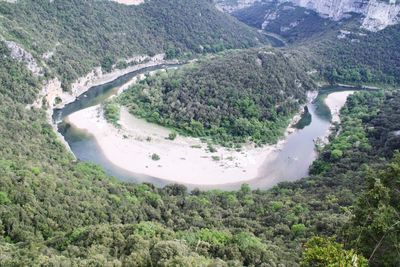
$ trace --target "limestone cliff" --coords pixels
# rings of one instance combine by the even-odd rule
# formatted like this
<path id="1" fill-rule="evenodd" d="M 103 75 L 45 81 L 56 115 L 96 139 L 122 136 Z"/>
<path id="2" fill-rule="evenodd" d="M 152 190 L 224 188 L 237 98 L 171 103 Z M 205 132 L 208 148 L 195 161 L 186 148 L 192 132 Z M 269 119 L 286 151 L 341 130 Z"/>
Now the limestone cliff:
<path id="1" fill-rule="evenodd" d="M 364 15 L 361 22 L 363 28 L 372 31 L 377 31 L 386 28 L 387 26 L 396 24 L 400 22 L 400 0 L 238 0 L 233 5 L 231 1 L 224 0 L 220 0 L 216 2 L 219 9 L 230 12 L 250 6 L 256 3 L 277 3 L 277 4 L 290 2 L 296 5 L 318 12 L 320 16 L 332 19 L 337 21 L 349 16 L 353 13 Z"/>
<path id="2" fill-rule="evenodd" d="M 317 11 L 321 16 L 330 18 L 334 20 L 340 20 L 345 17 L 350 16 L 350 13 L 357 13 L 363 15 L 362 26 L 366 29 L 373 31 L 381 30 L 390 25 L 397 24 L 400 20 L 399 13 L 400 15 L 400 1 L 392 0 L 383 1 L 381 0 L 290 0 L 293 4 Z"/>

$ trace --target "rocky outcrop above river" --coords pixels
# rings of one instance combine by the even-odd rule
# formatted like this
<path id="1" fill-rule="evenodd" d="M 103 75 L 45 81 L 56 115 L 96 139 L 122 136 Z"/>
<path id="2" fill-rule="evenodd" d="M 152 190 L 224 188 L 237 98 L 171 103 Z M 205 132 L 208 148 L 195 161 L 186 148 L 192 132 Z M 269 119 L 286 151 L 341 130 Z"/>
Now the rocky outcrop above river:
<path id="1" fill-rule="evenodd" d="M 27 68 L 29 70 L 36 76 L 42 76 L 43 74 L 43 70 L 38 64 L 34 57 L 20 45 L 15 42 L 11 41 L 5 41 L 6 46 L 7 46 L 10 51 L 10 54 L 12 58 L 18 61 L 23 63 Z"/>
<path id="2" fill-rule="evenodd" d="M 396 24 L 400 22 L 400 0 L 389 0 L 385 1 L 379 0 L 237 0 L 237 2 L 232 5 L 232 1 L 222 0 L 217 1 L 217 7 L 221 10 L 228 12 L 231 12 L 248 7 L 257 3 L 275 3 L 280 4 L 289 2 L 295 5 L 309 9 L 317 12 L 320 16 L 332 19 L 338 21 L 344 18 L 351 16 L 351 13 L 354 13 L 363 15 L 362 22 L 362 27 L 371 31 L 380 31 L 388 26 Z"/>
<path id="3" fill-rule="evenodd" d="M 107 83 L 112 81 L 119 77 L 131 72 L 144 68 L 163 64 L 168 62 L 164 60 L 164 54 L 159 54 L 152 57 L 144 56 L 140 56 L 126 60 L 128 62 L 132 62 L 140 59 L 142 63 L 139 63 L 124 69 L 115 69 L 109 73 L 104 73 L 100 67 L 96 68 L 85 76 L 78 79 L 71 86 L 71 91 L 64 91 L 58 78 L 53 79 L 46 82 L 42 90 L 39 94 L 37 99 L 32 106 L 39 109 L 43 104 L 47 104 L 50 109 L 63 107 L 67 104 L 72 102 L 79 96 L 85 93 L 89 89 L 94 86 Z"/>

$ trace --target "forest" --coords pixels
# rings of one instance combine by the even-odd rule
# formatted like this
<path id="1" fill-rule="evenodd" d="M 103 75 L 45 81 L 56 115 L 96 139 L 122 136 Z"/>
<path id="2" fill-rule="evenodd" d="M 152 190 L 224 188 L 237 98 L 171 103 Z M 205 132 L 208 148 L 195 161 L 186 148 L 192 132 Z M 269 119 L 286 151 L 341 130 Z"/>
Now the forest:
<path id="1" fill-rule="evenodd" d="M 173 184 L 159 189 L 150 184 L 126 184 L 106 175 L 98 166 L 73 160 L 59 141 L 46 121 L 44 111 L 25 109 L 26 104 L 32 101 L 39 83 L 24 67 L 11 59 L 6 48 L 2 44 L 0 62 L 0 129 L 1 133 L 0 168 L 0 266 L 7 266 L 273 266 L 280 264 L 291 266 L 327 266 L 340 260 L 348 262 L 356 257 L 362 267 L 368 258 L 372 266 L 398 266 L 399 254 L 395 247 L 399 238 L 399 182 L 400 156 L 395 152 L 400 136 L 393 134 L 394 124 L 385 131 L 379 126 L 395 121 L 399 113 L 400 95 L 399 91 L 356 94 L 350 98 L 342 114 L 343 123 L 331 136 L 332 143 L 322 149 L 320 158 L 313 168 L 313 176 L 291 183 L 282 183 L 269 190 L 251 190 L 246 184 L 238 191 L 189 191 L 183 186 Z M 393 136 L 382 151 L 382 143 L 387 135 Z"/>
<path id="2" fill-rule="evenodd" d="M 43 0 L 32 1 L 20 0 L 18 4 L 2 2 L 0 6 L 0 35 L 3 39 L 16 41 L 26 49 L 34 53 L 34 57 L 46 67 L 48 76 L 56 76 L 60 78 L 65 89 L 69 88 L 70 83 L 90 72 L 95 67 L 102 66 L 104 71 L 109 71 L 113 65 L 137 55 L 152 55 L 160 53 L 166 53 L 168 57 L 188 57 L 192 54 L 212 53 L 232 48 L 245 48 L 260 45 L 263 41 L 263 37 L 255 31 L 235 20 L 231 17 L 215 10 L 209 1 L 172 0 L 168 1 L 157 0 L 147 1 L 144 5 L 134 6 L 120 5 L 110 1 L 82 1 L 78 0 L 68 1 L 57 0 L 53 1 Z"/>
<path id="3" fill-rule="evenodd" d="M 320 35 L 333 30 L 338 30 L 339 26 L 337 22 L 321 17 L 314 11 L 302 7 L 296 6 L 292 3 L 288 2 L 268 1 L 259 1 L 248 7 L 236 11 L 231 14 L 235 17 L 250 26 L 261 29 L 266 32 L 274 33 L 279 35 L 286 39 L 288 43 L 292 44 L 307 40 L 311 38 L 315 38 Z M 267 19 L 268 23 L 264 23 Z"/>
<path id="4" fill-rule="evenodd" d="M 233 16 L 250 26 L 277 34 L 286 40 L 289 44 L 287 49 L 300 50 L 306 55 L 314 67 L 318 70 L 320 78 L 331 83 L 372 84 L 388 87 L 392 87 L 400 83 L 400 67 L 398 43 L 400 42 L 400 25 L 394 25 L 377 32 L 370 32 L 361 28 L 359 15 L 353 14 L 351 18 L 344 19 L 339 22 L 320 17 L 316 12 L 288 3 L 261 2 L 234 12 Z M 268 14 L 268 23 L 264 23 Z"/>
<path id="5" fill-rule="evenodd" d="M 354 32 L 352 27 L 349 28 L 349 32 L 344 39 L 337 40 L 337 36 L 329 38 L 322 39 L 318 42 L 310 43 L 304 49 L 313 51 L 314 55 L 320 62 L 320 69 L 321 75 L 331 82 L 347 82 L 355 84 L 376 84 L 387 87 L 394 87 L 400 83 L 400 61 L 398 60 L 400 56 L 400 51 L 397 46 L 400 41 L 400 25 L 394 25 L 376 33 Z"/>
<path id="6" fill-rule="evenodd" d="M 120 102 L 129 108 L 132 113 L 149 121 L 173 128 L 182 134 L 200 137 L 208 138 L 217 143 L 229 147 L 233 147 L 250 141 L 258 145 L 276 143 L 283 134 L 293 116 L 300 111 L 300 106 L 306 103 L 306 91 L 311 90 L 317 87 L 307 72 L 306 64 L 299 54 L 266 49 L 260 50 L 253 50 L 229 52 L 183 67 L 178 70 L 172 70 L 150 77 L 131 88 L 120 97 Z"/>

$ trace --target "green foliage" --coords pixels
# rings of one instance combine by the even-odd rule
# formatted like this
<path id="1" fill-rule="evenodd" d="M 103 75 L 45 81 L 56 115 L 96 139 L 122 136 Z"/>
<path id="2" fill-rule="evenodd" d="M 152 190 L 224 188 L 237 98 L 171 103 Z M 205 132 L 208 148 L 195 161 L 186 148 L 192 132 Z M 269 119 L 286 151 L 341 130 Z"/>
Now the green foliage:
<path id="1" fill-rule="evenodd" d="M 0 205 L 3 205 L 11 203 L 11 201 L 10 200 L 5 192 L 1 192 L 0 190 Z"/>
<path id="2" fill-rule="evenodd" d="M 335 130 L 341 133 L 336 137 L 336 132 L 332 133 L 331 142 L 325 146 L 321 152 L 321 156 L 311 165 L 310 172 L 313 174 L 318 174 L 332 171 L 332 163 L 337 162 L 346 162 L 346 156 L 351 156 L 356 151 L 362 151 L 367 154 L 372 150 L 370 138 L 368 138 L 368 127 L 365 126 L 366 122 L 376 115 L 384 100 L 385 96 L 382 92 L 379 91 L 375 92 L 360 92 L 348 97 L 347 104 L 341 112 L 341 127 Z M 395 146 L 390 149 L 396 149 Z"/>
<path id="3" fill-rule="evenodd" d="M 292 233 L 296 236 L 300 236 L 304 234 L 306 230 L 306 226 L 303 224 L 296 224 L 292 225 L 291 229 Z"/>
<path id="4" fill-rule="evenodd" d="M 395 85 L 400 83 L 400 65 L 398 59 L 400 56 L 400 52 L 398 48 L 398 44 L 400 39 L 400 25 L 391 26 L 384 30 L 372 33 L 361 34 L 355 33 L 358 31 L 351 24 L 348 29 L 355 32 L 348 35 L 343 39 L 338 39 L 334 34 L 340 34 L 337 31 L 330 35 L 325 35 L 316 42 L 311 42 L 306 49 L 310 51 L 317 57 L 320 62 L 319 70 L 323 77 L 331 82 L 343 82 L 355 84 L 372 84 Z"/>
<path id="5" fill-rule="evenodd" d="M 335 149 L 331 151 L 331 155 L 333 160 L 337 160 L 341 158 L 343 156 L 343 152 L 342 151 L 338 149 Z"/>
<path id="6" fill-rule="evenodd" d="M 3 1 L 0 10 L 0 27 L 2 34 L 7 40 L 11 39 L 16 41 L 33 53 L 38 60 L 42 60 L 42 55 L 48 52 L 53 52 L 51 57 L 44 61 L 53 74 L 59 76 L 65 88 L 74 80 L 87 74 L 94 68 L 100 66 L 107 72 L 112 70 L 115 64 L 123 60 L 139 54 L 153 55 L 166 52 L 167 58 L 179 57 L 187 53 L 204 53 L 217 52 L 223 49 L 244 48 L 257 45 L 262 37 L 252 30 L 241 24 L 229 16 L 217 11 L 210 1 L 203 0 L 199 1 L 175 0 L 166 1 L 160 0 L 147 1 L 143 4 L 138 6 L 130 6 L 118 4 L 112 1 L 81 0 L 65 1 L 54 1 L 40 0 L 36 1 L 22 0 L 16 4 Z"/>
<path id="7" fill-rule="evenodd" d="M 341 233 L 341 227 L 349 223 L 348 209 L 354 205 L 347 238 L 352 233 L 360 238 L 349 238 L 355 248 L 369 258 L 372 266 L 398 265 L 399 215 L 399 155 L 383 171 L 373 172 L 365 179 L 366 166 L 380 170 L 398 147 L 398 110 L 400 99 L 399 92 L 358 94 L 351 97 L 342 113 L 342 124 L 331 136 L 331 143 L 322 149 L 317 163 L 321 170 L 300 181 L 282 183 L 269 190 L 253 190 L 244 184 L 239 191 L 226 192 L 221 190 L 188 192 L 185 187 L 177 185 L 157 188 L 150 184 L 132 184 L 117 182 L 96 165 L 74 161 L 54 134 L 43 110 L 31 110 L 25 106 L 32 102 L 41 85 L 24 67 L 11 59 L 7 50 L 1 43 L 0 53 L 0 266 L 276 266 L 295 266 L 300 263 L 301 245 L 306 239 L 316 235 L 332 236 Z M 102 63 L 106 69 L 111 61 L 140 52 L 152 52 L 173 48 L 175 55 L 185 51 L 215 51 L 252 43 L 232 26 L 229 30 L 217 23 L 205 24 L 219 14 L 206 2 L 183 1 L 148 1 L 144 5 L 127 7 L 106 1 L 50 1 L 40 0 L 0 4 L 2 34 L 34 50 L 37 58 L 55 48 L 55 54 L 47 64 L 67 83 Z M 139 94 L 130 97 L 141 103 L 136 111 L 155 121 L 163 119 L 165 125 L 175 124 L 165 119 L 167 114 L 180 115 L 168 119 L 186 118 L 177 121 L 183 132 L 198 136 L 221 136 L 221 140 L 229 143 L 229 136 L 236 132 L 251 134 L 253 140 L 273 142 L 287 125 L 287 120 L 305 100 L 305 91 L 313 85 L 306 74 L 306 63 L 302 54 L 275 50 L 258 53 L 252 50 L 247 53 L 234 53 L 195 65 L 190 69 L 168 73 L 164 76 L 151 78 L 137 86 Z M 331 259 L 358 259 L 359 263 L 364 262 L 362 258 L 330 240 L 310 241 L 303 260 L 318 264 L 332 264 Z M 125 37 L 115 38 L 114 33 L 129 32 Z M 176 9 L 198 22 L 188 21 Z M 192 36 L 188 28 L 199 29 Z M 167 38 L 171 30 L 175 38 Z M 299 89 L 297 81 L 305 85 Z"/>
<path id="8" fill-rule="evenodd" d="M 174 131 L 170 133 L 168 137 L 168 139 L 173 141 L 174 140 L 176 139 L 177 135 L 178 134 Z"/>
<path id="9" fill-rule="evenodd" d="M 243 185 L 240 190 L 231 192 L 217 190 L 188 192 L 184 186 L 172 185 L 162 188 L 156 188 L 150 184 L 130 184 L 120 183 L 110 178 L 97 166 L 85 163 L 74 163 L 46 125 L 44 113 L 26 109 L 23 103 L 2 97 L 0 123 L 5 132 L 1 140 L 0 187 L 11 202 L 0 206 L 1 234 L 0 247 L 2 254 L 0 265 L 38 265 L 47 263 L 86 266 L 88 262 L 102 266 L 115 264 L 143 266 L 170 266 L 175 264 L 198 266 L 213 264 L 240 266 L 257 266 L 282 264 L 293 266 L 300 262 L 301 244 L 305 239 L 317 234 L 330 236 L 338 233 L 341 225 L 345 224 L 348 217 L 344 210 L 351 206 L 363 187 L 362 164 L 380 163 L 374 156 L 375 149 L 366 150 L 361 146 L 351 145 L 352 153 L 344 153 L 341 159 L 329 163 L 332 171 L 292 183 L 283 183 L 269 190 L 252 191 L 249 185 Z M 344 112 L 349 119 L 343 119 L 343 129 L 353 125 L 350 117 L 359 113 L 362 118 L 362 125 L 374 121 L 382 115 L 374 112 L 375 107 L 382 105 L 382 98 L 389 102 L 393 95 L 358 94 L 351 97 Z M 13 114 L 21 114 L 16 118 L 10 115 L 9 110 L 14 108 Z M 378 252 L 375 257 L 380 260 L 385 256 Z M 345 130 L 336 137 L 341 141 L 341 134 L 347 135 Z"/>
<path id="10" fill-rule="evenodd" d="M 103 104 L 104 116 L 107 121 L 115 126 L 119 126 L 120 112 L 120 106 L 116 103 L 113 101 L 108 101 Z"/>
<path id="11" fill-rule="evenodd" d="M 152 153 L 151 159 L 155 161 L 156 161 L 160 160 L 160 156 L 159 155 L 154 153 L 153 155 Z"/>
<path id="12" fill-rule="evenodd" d="M 323 18 L 315 11 L 294 5 L 290 2 L 266 1 L 258 3 L 256 3 L 246 8 L 241 9 L 234 12 L 233 15 L 241 21 L 249 25 L 260 29 L 260 28 L 269 33 L 274 33 L 285 38 L 288 42 L 293 43 L 313 38 L 313 37 L 332 29 L 338 29 L 338 23 L 327 18 Z M 268 24 L 264 24 L 266 14 L 272 11 L 279 15 L 272 17 L 271 15 L 269 18 Z"/>
<path id="13" fill-rule="evenodd" d="M 364 267 L 368 267 L 368 261 L 362 256 L 358 255 L 352 250 L 345 250 L 342 244 L 336 243 L 333 238 L 313 237 L 305 245 L 305 250 L 302 257 L 301 266 L 307 267 L 311 266 L 320 267 L 337 267 L 341 266 Z"/>
<path id="14" fill-rule="evenodd" d="M 301 61 L 300 56 L 294 53 L 264 50 L 250 50 L 252 51 L 226 53 L 182 68 L 153 76 L 132 87 L 120 97 L 120 102 L 128 107 L 133 114 L 159 124 L 176 129 L 182 134 L 210 138 L 221 145 L 233 147 L 234 145 L 251 141 L 257 144 L 274 143 L 281 137 L 291 118 L 298 111 L 300 104 L 306 101 L 306 90 L 311 89 L 314 85 Z"/>
<path id="15" fill-rule="evenodd" d="M 400 154 L 396 153 L 392 161 L 383 170 L 370 172 L 367 177 L 367 189 L 358 200 L 353 210 L 353 217 L 348 227 L 347 232 L 352 244 L 362 252 L 368 258 L 372 266 L 396 266 L 400 264 L 400 253 L 398 249 L 398 245 L 400 240 L 400 197 L 399 193 L 400 187 Z"/>
<path id="16" fill-rule="evenodd" d="M 241 21 L 258 29 L 262 28 L 267 32 L 271 32 L 283 38 L 294 45 L 288 49 L 302 50 L 309 55 L 309 63 L 313 64 L 322 78 L 332 83 L 370 84 L 395 85 L 400 83 L 400 65 L 398 60 L 400 53 L 398 46 L 400 39 L 400 25 L 392 25 L 381 31 L 371 32 L 360 29 L 359 17 L 353 14 L 352 18 L 342 19 L 339 23 L 322 17 L 314 11 L 296 6 L 291 3 L 281 3 L 277 1 L 257 3 L 234 12 L 233 15 Z M 264 24 L 266 14 L 270 14 L 272 11 L 276 16 L 269 16 L 268 24 Z M 349 32 L 343 36 L 343 30 Z M 341 36 L 345 38 L 337 38 Z"/>

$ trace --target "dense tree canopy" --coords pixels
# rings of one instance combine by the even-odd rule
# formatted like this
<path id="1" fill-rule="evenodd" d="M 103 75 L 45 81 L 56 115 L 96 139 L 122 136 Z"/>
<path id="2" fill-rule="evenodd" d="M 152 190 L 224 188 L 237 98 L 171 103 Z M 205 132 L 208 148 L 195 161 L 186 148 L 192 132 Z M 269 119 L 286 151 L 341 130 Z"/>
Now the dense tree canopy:
<path id="1" fill-rule="evenodd" d="M 152 122 L 175 128 L 182 133 L 200 137 L 208 136 L 218 143 L 228 146 L 250 140 L 258 144 L 275 143 L 282 135 L 293 115 L 299 111 L 301 104 L 306 103 L 306 91 L 316 87 L 311 78 L 307 73 L 306 65 L 300 55 L 293 53 L 281 52 L 277 50 L 252 50 L 250 51 L 232 52 L 199 62 L 175 71 L 169 71 L 149 78 L 134 86 L 121 97 L 121 102 L 130 108 L 131 112 Z"/>
<path id="2" fill-rule="evenodd" d="M 167 1 L 157 0 L 147 1 L 143 4 L 138 6 L 131 6 L 121 5 L 111 1 L 83 1 L 79 0 L 67 1 L 58 0 L 52 1 L 45 0 L 31 1 L 21 0 L 16 3 L 9 3 L 2 1 L 0 8 L 0 27 L 3 37 L 7 40 L 15 40 L 33 53 L 37 60 L 42 60 L 46 66 L 66 84 L 90 72 L 93 68 L 101 65 L 105 71 L 110 70 L 111 66 L 121 60 L 140 54 L 147 54 L 151 55 L 166 52 L 168 57 L 177 57 L 189 53 L 199 53 L 216 52 L 231 48 L 244 48 L 258 45 L 262 37 L 253 30 L 241 24 L 229 16 L 217 11 L 209 1 L 171 0 Z M 42 58 L 47 53 L 47 59 Z"/>

